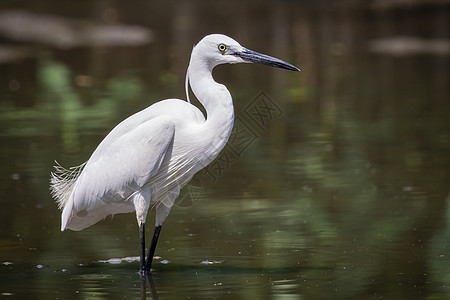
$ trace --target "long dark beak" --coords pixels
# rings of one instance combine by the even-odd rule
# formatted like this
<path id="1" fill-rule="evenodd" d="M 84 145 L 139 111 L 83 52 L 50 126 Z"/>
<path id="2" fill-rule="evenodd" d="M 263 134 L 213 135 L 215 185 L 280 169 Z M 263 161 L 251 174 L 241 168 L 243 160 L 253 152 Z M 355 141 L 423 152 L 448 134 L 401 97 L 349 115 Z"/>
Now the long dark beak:
<path id="1" fill-rule="evenodd" d="M 242 49 L 244 50 L 234 52 L 233 55 L 235 55 L 243 59 L 244 61 L 252 63 L 258 63 L 270 66 L 289 70 L 296 71 L 300 71 L 300 69 L 286 62 L 276 58 L 263 54 L 244 48 Z"/>

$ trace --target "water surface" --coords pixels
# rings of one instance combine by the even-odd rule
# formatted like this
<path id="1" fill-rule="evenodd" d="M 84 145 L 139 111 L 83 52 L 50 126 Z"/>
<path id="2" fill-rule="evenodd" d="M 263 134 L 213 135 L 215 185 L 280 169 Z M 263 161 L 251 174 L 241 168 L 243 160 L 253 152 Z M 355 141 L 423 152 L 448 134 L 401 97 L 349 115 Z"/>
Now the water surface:
<path id="1" fill-rule="evenodd" d="M 442 28 L 448 18 L 448 7 L 428 5 L 406 8 L 386 5 L 329 7 L 293 2 L 260 2 L 258 10 L 250 3 L 207 4 L 201 3 L 154 6 L 137 2 L 131 7 L 108 1 L 95 4 L 81 3 L 68 7 L 46 0 L 38 6 L 16 3 L 4 4 L 4 12 L 14 10 L 21 18 L 35 23 L 34 39 L 25 34 L 13 36 L 6 25 L 1 28 L 3 54 L 0 66 L 0 286 L 0 299 L 135 299 L 144 296 L 165 299 L 352 299 L 447 299 L 450 295 L 449 159 L 450 133 L 448 38 Z M 227 146 L 215 162 L 194 177 L 164 223 L 150 285 L 139 277 L 137 256 L 139 248 L 137 223 L 134 214 L 117 215 L 80 232 L 60 231 L 60 213 L 48 192 L 48 178 L 55 160 L 67 167 L 83 163 L 110 129 L 126 117 L 161 99 L 173 97 L 184 98 L 184 75 L 193 43 L 209 32 L 223 32 L 237 39 L 246 47 L 287 60 L 302 69 L 301 74 L 251 65 L 220 66 L 214 73 L 216 80 L 227 85 L 234 98 L 236 113 L 235 129 Z M 38 37 L 41 20 L 52 20 L 61 28 L 76 28 L 72 39 Z M 119 38 L 91 40 L 92 35 L 112 29 L 128 33 Z M 81 19 L 83 38 L 77 38 Z M 232 23 L 228 15 L 233 11 L 236 15 Z M 153 234 L 150 224 L 146 235 Z"/>

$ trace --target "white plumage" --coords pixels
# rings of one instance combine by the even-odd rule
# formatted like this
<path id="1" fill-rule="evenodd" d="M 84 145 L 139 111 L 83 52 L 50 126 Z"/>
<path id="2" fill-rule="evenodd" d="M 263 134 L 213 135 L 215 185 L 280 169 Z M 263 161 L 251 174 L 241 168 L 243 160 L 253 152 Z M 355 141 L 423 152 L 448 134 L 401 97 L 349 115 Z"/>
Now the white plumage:
<path id="1" fill-rule="evenodd" d="M 177 99 L 169 99 L 158 102 L 124 120 L 113 129 L 98 146 L 86 163 L 68 170 L 58 165 L 52 174 L 50 187 L 53 195 L 62 211 L 61 229 L 81 230 L 94 224 L 111 214 L 124 213 L 135 211 L 142 234 L 149 207 L 156 207 L 156 226 L 160 228 L 179 194 L 180 188 L 188 182 L 194 174 L 212 162 L 224 147 L 231 133 L 234 117 L 232 98 L 225 86 L 214 81 L 211 70 L 217 65 L 224 63 L 257 62 L 292 70 L 299 70 L 293 66 L 282 61 L 244 48 L 231 38 L 223 35 L 214 34 L 205 37 L 194 47 L 187 73 L 186 84 L 190 84 L 192 91 L 206 110 L 207 119 L 198 108 L 186 101 Z M 143 262 L 141 248 L 141 270 L 149 269 L 151 261 Z M 159 233 L 155 231 L 156 239 L 152 246 L 153 253 Z"/>

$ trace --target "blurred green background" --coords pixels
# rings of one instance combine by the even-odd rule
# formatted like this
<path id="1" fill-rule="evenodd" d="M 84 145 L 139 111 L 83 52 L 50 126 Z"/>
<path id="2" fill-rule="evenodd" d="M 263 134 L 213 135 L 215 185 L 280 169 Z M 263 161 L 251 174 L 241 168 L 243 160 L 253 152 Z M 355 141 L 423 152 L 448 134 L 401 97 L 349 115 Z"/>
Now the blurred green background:
<path id="1" fill-rule="evenodd" d="M 281 58 L 303 69 L 301 73 L 288 72 L 257 65 L 223 65 L 214 70 L 215 80 L 226 85 L 233 96 L 237 116 L 234 132 L 221 156 L 205 170 L 197 174 L 183 192 L 164 225 L 154 264 L 153 286 L 161 299 L 450 299 L 450 211 L 449 207 L 450 163 L 449 39 L 450 1 L 399 0 L 345 1 L 112 1 L 3 1 L 0 7 L 0 299 L 134 299 L 143 296 L 137 261 L 114 264 L 112 259 L 138 256 L 138 230 L 134 214 L 117 215 L 81 232 L 60 231 L 60 213 L 49 194 L 48 183 L 54 160 L 67 167 L 84 163 L 101 140 L 122 119 L 164 98 L 184 98 L 184 77 L 193 45 L 208 33 L 224 33 L 250 49 Z"/>

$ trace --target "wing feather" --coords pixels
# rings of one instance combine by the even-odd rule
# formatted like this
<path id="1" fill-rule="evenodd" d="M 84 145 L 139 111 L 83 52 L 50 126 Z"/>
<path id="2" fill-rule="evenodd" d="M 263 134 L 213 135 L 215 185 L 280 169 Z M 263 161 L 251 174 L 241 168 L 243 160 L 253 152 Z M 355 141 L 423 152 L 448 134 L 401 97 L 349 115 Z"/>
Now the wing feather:
<path id="1" fill-rule="evenodd" d="M 84 167 L 75 184 L 68 205 L 64 209 L 71 209 L 71 214 L 63 212 L 67 217 L 66 223 L 68 228 L 77 224 L 70 224 L 71 216 L 80 211 L 91 220 L 86 227 L 90 226 L 113 212 L 107 209 L 105 204 L 117 204 L 122 202 L 134 192 L 143 186 L 158 172 L 165 157 L 171 154 L 170 146 L 173 142 L 175 131 L 175 125 L 168 116 L 161 116 L 142 123 L 118 137 L 114 136 L 114 130 L 102 142 L 95 151 Z M 126 212 L 130 211 L 129 207 L 117 206 Z M 94 212 L 97 216 L 92 216 Z"/>
<path id="2" fill-rule="evenodd" d="M 130 131 L 118 138 L 101 151 L 94 153 L 87 163 L 80 177 L 75 190 L 76 209 L 84 209 L 89 208 L 95 205 L 98 199 L 102 199 L 102 202 L 114 201 L 117 197 L 122 200 L 141 187 L 153 176 L 157 173 L 166 154 L 168 147 L 173 141 L 175 128 L 173 123 L 168 117 L 158 117 L 141 124 L 136 128 Z"/>

